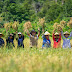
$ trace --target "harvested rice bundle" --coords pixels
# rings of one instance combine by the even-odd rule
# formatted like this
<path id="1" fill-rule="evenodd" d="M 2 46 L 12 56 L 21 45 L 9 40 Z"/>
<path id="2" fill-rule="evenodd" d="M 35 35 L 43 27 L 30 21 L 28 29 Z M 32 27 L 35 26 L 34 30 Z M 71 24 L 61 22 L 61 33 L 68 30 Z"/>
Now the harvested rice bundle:
<path id="1" fill-rule="evenodd" d="M 43 29 L 45 26 L 44 22 L 45 24 L 45 17 L 44 17 L 40 19 L 39 18 L 39 22 L 38 25 L 42 26 Z"/>
<path id="2" fill-rule="evenodd" d="M 32 26 L 30 21 L 29 21 L 25 23 L 24 26 L 25 29 L 30 29 Z"/>
<path id="3" fill-rule="evenodd" d="M 63 27 L 67 26 L 66 25 L 66 21 L 62 20 L 61 22 L 60 20 L 60 25 Z"/>
<path id="4" fill-rule="evenodd" d="M 69 25 L 69 28 L 72 28 L 72 20 L 70 20 L 67 24 L 68 27 Z"/>
<path id="5" fill-rule="evenodd" d="M 23 27 L 24 27 L 24 31 L 27 32 L 27 29 L 28 31 L 31 27 L 32 28 L 31 22 L 29 21 L 25 23 Z"/>
<path id="6" fill-rule="evenodd" d="M 12 26 L 13 29 L 17 31 L 19 23 L 18 21 L 14 21 L 13 25 Z"/>
<path id="7" fill-rule="evenodd" d="M 45 21 L 45 17 L 44 17 L 40 19 L 39 18 L 38 26 L 41 26 L 42 28 L 43 33 L 44 33 L 44 29 L 46 24 Z"/>
<path id="8" fill-rule="evenodd" d="M 13 22 L 10 22 L 9 25 L 11 29 L 12 27 Z"/>
<path id="9" fill-rule="evenodd" d="M 59 24 L 58 23 L 54 23 L 53 27 L 56 29 L 57 29 L 57 27 Z"/>
<path id="10" fill-rule="evenodd" d="M 4 26 L 5 29 L 8 30 L 10 29 L 10 27 L 9 23 L 5 23 Z"/>
<path id="11" fill-rule="evenodd" d="M 57 25 L 57 30 L 60 31 L 62 30 L 62 26 L 61 25 Z"/>
<path id="12" fill-rule="evenodd" d="M 72 20 L 72 17 L 69 19 Z"/>

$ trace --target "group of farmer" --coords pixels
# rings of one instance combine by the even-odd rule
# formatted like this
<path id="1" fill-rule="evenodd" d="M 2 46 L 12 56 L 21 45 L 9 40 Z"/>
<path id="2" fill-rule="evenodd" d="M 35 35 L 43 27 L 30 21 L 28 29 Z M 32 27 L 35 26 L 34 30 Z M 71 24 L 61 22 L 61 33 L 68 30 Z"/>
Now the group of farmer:
<path id="1" fill-rule="evenodd" d="M 60 31 L 55 33 L 55 30 L 53 31 L 52 37 L 53 37 L 53 42 L 55 43 L 53 44 L 53 48 L 61 48 L 61 36 L 63 40 L 63 45 L 62 45 L 62 48 L 71 48 L 71 43 L 70 42 L 71 39 L 72 39 L 72 30 L 71 33 L 70 33 L 66 31 L 66 32 L 63 33 L 62 29 L 58 31 Z M 21 32 L 18 32 L 16 31 L 16 33 L 13 34 L 9 34 L 8 37 L 6 38 L 6 45 L 9 48 L 9 45 L 11 48 L 12 46 L 15 47 L 15 45 L 14 45 L 14 39 L 16 39 L 18 43 L 18 48 L 23 47 L 24 48 L 24 44 L 23 45 L 24 35 Z M 30 48 L 36 47 L 37 48 L 38 47 L 38 39 L 40 35 L 40 29 L 38 29 L 38 35 L 37 35 L 37 32 L 35 30 L 32 30 L 31 32 L 27 31 L 27 34 L 29 37 L 30 38 Z M 50 36 L 50 33 L 47 31 L 43 34 L 42 38 L 43 38 L 43 44 L 42 44 L 42 47 L 44 49 L 44 48 L 51 48 L 51 41 L 49 37 Z M 5 43 L 4 40 L 2 38 L 3 37 L 3 34 L 2 33 L 0 33 L 0 48 L 3 47 Z M 11 45 L 13 45 L 11 46 Z"/>

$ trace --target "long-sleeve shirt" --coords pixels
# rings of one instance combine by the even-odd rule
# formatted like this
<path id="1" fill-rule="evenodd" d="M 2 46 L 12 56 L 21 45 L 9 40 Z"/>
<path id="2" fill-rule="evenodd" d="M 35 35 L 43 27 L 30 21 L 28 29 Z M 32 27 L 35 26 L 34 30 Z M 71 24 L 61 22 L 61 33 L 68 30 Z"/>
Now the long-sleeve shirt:
<path id="1" fill-rule="evenodd" d="M 71 48 L 70 40 L 72 39 L 72 32 L 71 32 L 69 37 L 67 39 L 63 34 L 63 30 L 61 33 L 63 41 L 63 46 L 61 47 L 66 48 Z"/>
<path id="2" fill-rule="evenodd" d="M 20 37 L 15 39 L 18 40 L 18 46 L 23 46 L 24 44 L 23 45 L 24 35 L 23 35 Z"/>
<path id="3" fill-rule="evenodd" d="M 4 41 L 1 37 L 0 39 L 0 47 L 2 47 L 4 43 Z"/>
<path id="4" fill-rule="evenodd" d="M 43 40 L 43 43 L 42 48 L 50 48 L 51 47 L 51 43 L 50 39 L 46 39 L 44 35 L 42 36 Z"/>
<path id="5" fill-rule="evenodd" d="M 14 41 L 13 43 L 14 38 L 14 36 L 11 40 L 9 36 L 7 40 L 6 38 L 6 41 L 8 46 L 11 42 L 14 47 Z"/>
<path id="6" fill-rule="evenodd" d="M 61 33 L 59 34 L 59 38 L 57 40 L 54 36 L 54 32 L 52 38 L 53 36 L 54 45 L 53 43 L 53 48 L 61 48 Z"/>

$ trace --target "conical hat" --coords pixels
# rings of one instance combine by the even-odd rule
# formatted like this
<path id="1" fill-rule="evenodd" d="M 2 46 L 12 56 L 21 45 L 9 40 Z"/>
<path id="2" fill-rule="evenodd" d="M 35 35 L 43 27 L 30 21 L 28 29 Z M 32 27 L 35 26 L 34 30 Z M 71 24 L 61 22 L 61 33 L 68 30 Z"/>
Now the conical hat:
<path id="1" fill-rule="evenodd" d="M 1 32 L 0 35 L 4 36 Z"/>
<path id="2" fill-rule="evenodd" d="M 66 31 L 65 33 L 64 31 L 64 36 L 66 34 L 70 35 L 70 33 Z"/>
<path id="3" fill-rule="evenodd" d="M 49 35 L 51 34 L 47 31 L 43 34 L 45 35 Z"/>
<path id="4" fill-rule="evenodd" d="M 59 33 L 57 32 L 53 35 L 59 35 Z"/>

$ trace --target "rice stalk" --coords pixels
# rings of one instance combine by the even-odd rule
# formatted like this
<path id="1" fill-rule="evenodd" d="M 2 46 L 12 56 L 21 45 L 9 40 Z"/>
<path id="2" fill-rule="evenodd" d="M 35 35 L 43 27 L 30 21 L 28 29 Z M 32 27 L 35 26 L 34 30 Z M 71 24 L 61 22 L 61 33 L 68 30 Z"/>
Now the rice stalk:
<path id="1" fill-rule="evenodd" d="M 19 22 L 18 21 L 14 21 L 13 25 L 12 23 L 12 28 L 17 31 L 19 24 Z"/>
<path id="2" fill-rule="evenodd" d="M 27 29 L 28 31 L 31 27 L 32 28 L 31 22 L 29 21 L 25 23 L 23 27 L 24 27 L 24 31 L 27 32 Z"/>
<path id="3" fill-rule="evenodd" d="M 61 24 L 62 28 L 66 26 L 66 21 L 62 20 L 61 22 L 60 20 L 60 26 Z"/>

